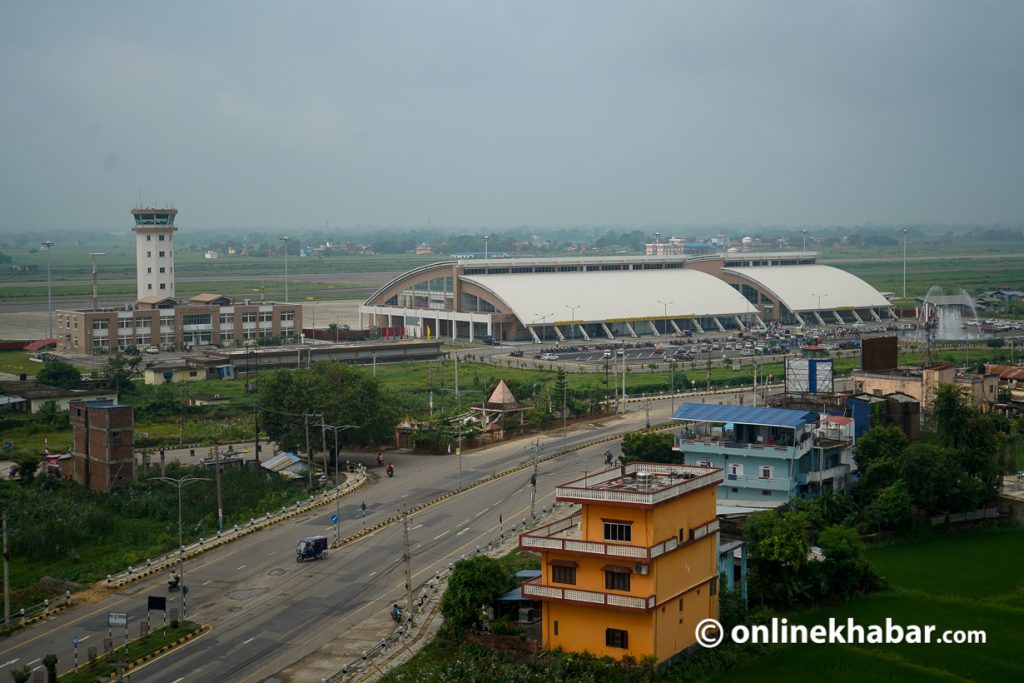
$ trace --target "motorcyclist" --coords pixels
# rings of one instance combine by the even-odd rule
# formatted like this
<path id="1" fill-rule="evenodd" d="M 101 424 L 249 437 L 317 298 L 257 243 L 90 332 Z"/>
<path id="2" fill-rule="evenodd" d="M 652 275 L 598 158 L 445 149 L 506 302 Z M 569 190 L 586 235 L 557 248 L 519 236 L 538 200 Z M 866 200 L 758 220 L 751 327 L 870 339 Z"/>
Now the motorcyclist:
<path id="1" fill-rule="evenodd" d="M 172 570 L 170 574 L 170 578 L 168 581 L 168 589 L 174 589 L 178 587 L 180 581 L 180 577 L 175 570 Z"/>
<path id="2" fill-rule="evenodd" d="M 382 453 L 378 453 L 377 456 L 377 461 L 378 465 L 383 465 L 384 463 L 384 457 Z"/>
<path id="3" fill-rule="evenodd" d="M 386 470 L 387 474 L 389 477 L 394 475 L 394 469 L 393 464 L 389 463 L 387 466 Z"/>
<path id="4" fill-rule="evenodd" d="M 613 455 L 611 450 L 607 450 L 604 455 L 605 455 L 605 464 L 609 465 L 611 464 L 613 459 Z"/>

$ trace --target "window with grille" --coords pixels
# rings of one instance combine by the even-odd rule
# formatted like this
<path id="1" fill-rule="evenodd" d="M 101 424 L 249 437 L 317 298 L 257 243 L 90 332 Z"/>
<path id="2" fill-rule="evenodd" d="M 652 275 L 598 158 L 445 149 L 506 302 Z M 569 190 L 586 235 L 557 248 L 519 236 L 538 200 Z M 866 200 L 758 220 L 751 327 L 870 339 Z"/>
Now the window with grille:
<path id="1" fill-rule="evenodd" d="M 561 566 L 555 565 L 551 567 L 551 579 L 553 583 L 574 584 L 576 583 L 576 568 L 569 566 Z"/>
<path id="2" fill-rule="evenodd" d="M 630 574 L 626 571 L 617 571 L 605 570 L 605 587 L 607 590 L 630 591 Z"/>
<path id="3" fill-rule="evenodd" d="M 612 522 L 606 521 L 604 524 L 604 540 L 614 541 L 631 542 L 631 523 L 621 522 Z"/>
<path id="4" fill-rule="evenodd" d="M 628 648 L 628 632 L 624 630 L 608 628 L 606 631 L 606 646 L 611 647 L 624 648 Z"/>

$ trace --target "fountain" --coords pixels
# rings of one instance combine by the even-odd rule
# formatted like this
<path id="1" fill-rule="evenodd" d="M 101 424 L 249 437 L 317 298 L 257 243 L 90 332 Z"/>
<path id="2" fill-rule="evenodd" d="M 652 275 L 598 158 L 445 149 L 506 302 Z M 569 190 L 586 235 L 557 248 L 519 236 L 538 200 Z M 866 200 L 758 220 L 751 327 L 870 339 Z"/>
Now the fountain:
<path id="1" fill-rule="evenodd" d="M 934 342 L 976 340 L 990 337 L 981 331 L 977 318 L 977 312 L 972 298 L 963 288 L 956 294 L 948 296 L 940 286 L 933 286 L 928 290 L 920 307 L 919 318 L 925 323 L 926 331 Z M 969 321 L 975 324 L 969 325 Z"/>

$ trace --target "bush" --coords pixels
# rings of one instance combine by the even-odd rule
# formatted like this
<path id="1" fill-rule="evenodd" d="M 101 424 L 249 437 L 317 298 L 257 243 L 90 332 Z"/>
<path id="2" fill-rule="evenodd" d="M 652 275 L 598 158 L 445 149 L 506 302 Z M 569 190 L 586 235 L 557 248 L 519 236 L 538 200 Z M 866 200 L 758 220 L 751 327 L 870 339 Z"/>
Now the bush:
<path id="1" fill-rule="evenodd" d="M 479 556 L 459 561 L 454 567 L 441 603 L 441 611 L 445 618 L 445 627 L 453 633 L 460 633 L 479 624 L 481 615 L 481 607 L 489 605 L 494 598 L 512 589 L 515 585 L 515 579 L 500 561 L 486 556 Z"/>

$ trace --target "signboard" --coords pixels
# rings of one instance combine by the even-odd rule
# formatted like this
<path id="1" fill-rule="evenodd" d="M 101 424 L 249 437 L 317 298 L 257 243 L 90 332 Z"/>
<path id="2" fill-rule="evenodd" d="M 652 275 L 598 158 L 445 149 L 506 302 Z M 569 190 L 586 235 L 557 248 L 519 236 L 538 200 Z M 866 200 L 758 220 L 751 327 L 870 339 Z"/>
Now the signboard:
<path id="1" fill-rule="evenodd" d="M 785 383 L 786 393 L 833 393 L 833 364 L 831 359 L 825 359 L 804 358 L 802 359 L 786 359 Z"/>
<path id="2" fill-rule="evenodd" d="M 148 610 L 159 611 L 166 611 L 166 597 L 162 596 L 148 596 Z"/>
<path id="3" fill-rule="evenodd" d="M 332 523 L 337 524 L 339 519 L 338 515 L 336 514 L 332 514 L 330 518 L 332 522 Z"/>
<path id="4" fill-rule="evenodd" d="M 113 612 L 108 612 L 108 627 L 120 626 L 123 627 L 127 626 L 127 613 Z"/>

